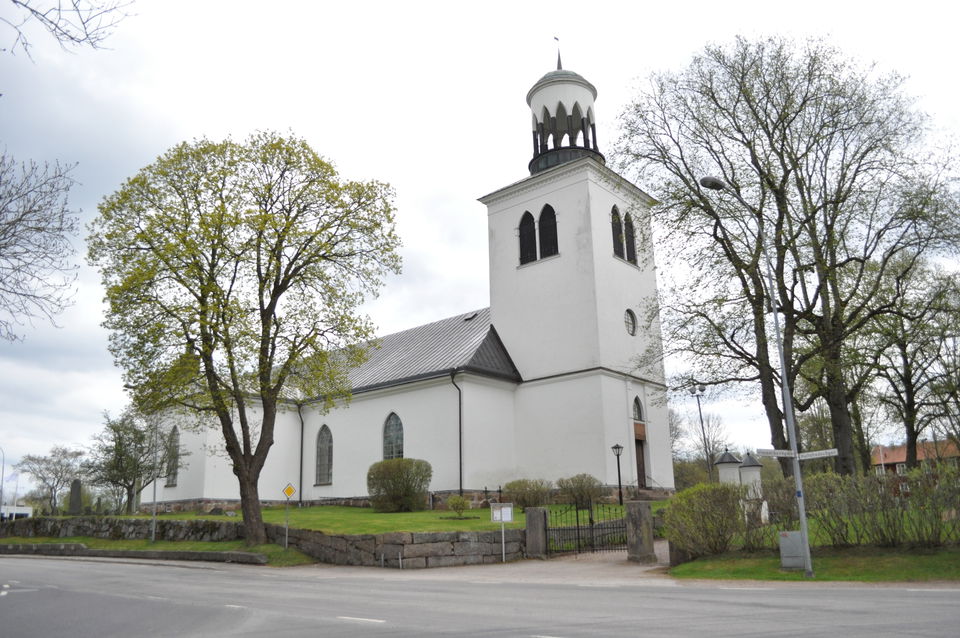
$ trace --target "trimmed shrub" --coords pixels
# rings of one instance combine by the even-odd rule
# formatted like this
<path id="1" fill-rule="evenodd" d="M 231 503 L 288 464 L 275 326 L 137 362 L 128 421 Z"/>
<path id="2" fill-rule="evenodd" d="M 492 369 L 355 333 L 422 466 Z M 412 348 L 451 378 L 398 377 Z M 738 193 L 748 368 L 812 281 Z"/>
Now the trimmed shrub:
<path id="1" fill-rule="evenodd" d="M 408 512 L 426 509 L 427 501 L 427 492 L 432 476 L 432 469 L 428 461 L 406 458 L 398 458 L 377 462 L 370 466 L 367 476 L 367 484 L 371 505 L 377 512 Z"/>
<path id="2" fill-rule="evenodd" d="M 923 547 L 939 547 L 958 540 L 957 508 L 960 503 L 960 484 L 957 470 L 944 464 L 915 468 L 908 473 L 906 481 L 909 496 L 901 500 L 905 508 L 904 519 L 908 538 L 911 544 Z"/>
<path id="3" fill-rule="evenodd" d="M 859 477 L 841 476 L 832 472 L 811 475 L 805 479 L 806 506 L 809 517 L 817 522 L 822 538 L 817 540 L 828 541 L 833 547 L 845 547 L 861 543 L 860 526 L 853 522 L 859 518 L 861 511 L 860 491 L 857 486 Z"/>
<path id="4" fill-rule="evenodd" d="M 744 491 L 740 486 L 714 483 L 698 485 L 678 493 L 664 511 L 664 535 L 671 543 L 695 557 L 723 553 L 732 548 L 734 540 L 744 533 L 744 514 L 741 504 Z"/>
<path id="5" fill-rule="evenodd" d="M 557 486 L 562 496 L 570 502 L 575 503 L 577 507 L 582 509 L 589 507 L 601 497 L 604 493 L 604 489 L 601 482 L 596 478 L 586 473 L 582 473 L 571 477 L 562 478 L 557 481 Z"/>
<path id="6" fill-rule="evenodd" d="M 553 482 L 541 479 L 518 479 L 507 483 L 504 487 L 504 493 L 509 502 L 513 502 L 519 508 L 535 507 L 549 504 Z"/>
<path id="7" fill-rule="evenodd" d="M 449 509 L 455 512 L 458 517 L 462 517 L 465 510 L 469 509 L 470 503 L 466 498 L 458 494 L 448 497 L 446 504 Z"/>

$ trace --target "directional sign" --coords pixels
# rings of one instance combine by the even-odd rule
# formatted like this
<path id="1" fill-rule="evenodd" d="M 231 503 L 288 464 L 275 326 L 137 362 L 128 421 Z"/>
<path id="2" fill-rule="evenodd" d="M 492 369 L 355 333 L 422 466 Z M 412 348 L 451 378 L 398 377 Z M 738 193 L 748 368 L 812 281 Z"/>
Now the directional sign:
<path id="1" fill-rule="evenodd" d="M 760 456 L 773 457 L 780 457 L 793 458 L 794 454 L 791 450 L 769 449 L 757 449 L 756 454 Z"/>
<path id="2" fill-rule="evenodd" d="M 283 492 L 287 499 L 289 499 L 296 493 L 296 489 L 289 482 L 283 490 Z"/>
<path id="3" fill-rule="evenodd" d="M 798 459 L 803 460 L 837 456 L 839 451 L 835 448 L 822 450 L 805 452 L 798 454 Z"/>

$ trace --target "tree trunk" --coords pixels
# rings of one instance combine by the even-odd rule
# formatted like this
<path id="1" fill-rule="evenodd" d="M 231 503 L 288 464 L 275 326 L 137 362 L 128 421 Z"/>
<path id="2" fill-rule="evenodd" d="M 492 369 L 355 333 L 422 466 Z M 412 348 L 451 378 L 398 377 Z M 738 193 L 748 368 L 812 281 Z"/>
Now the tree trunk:
<path id="1" fill-rule="evenodd" d="M 126 486 L 126 506 L 125 510 L 127 515 L 131 515 L 134 513 L 135 493 L 134 485 L 129 485 L 131 486 Z"/>
<path id="2" fill-rule="evenodd" d="M 777 398 L 777 389 L 769 357 L 768 341 L 764 323 L 765 307 L 764 296 L 759 296 L 759 302 L 753 303 L 754 325 L 754 333 L 756 345 L 758 374 L 761 388 L 761 397 L 771 434 L 771 443 L 774 449 L 789 449 L 789 444 L 785 435 L 783 413 L 779 406 Z M 783 476 L 789 478 L 793 476 L 793 466 L 789 458 L 777 457 Z"/>
<path id="3" fill-rule="evenodd" d="M 850 405 L 851 423 L 856 455 L 859 460 L 861 473 L 867 476 L 870 472 L 872 461 L 871 451 L 863 425 L 861 412 L 858 400 L 854 400 Z"/>
<path id="4" fill-rule="evenodd" d="M 839 366 L 833 362 L 826 362 L 826 399 L 830 412 L 831 423 L 833 432 L 834 445 L 838 451 L 838 455 L 835 460 L 835 469 L 838 474 L 845 475 L 853 475 L 855 471 L 852 434 L 852 422 L 847 401 L 846 383 Z"/>
<path id="5" fill-rule="evenodd" d="M 245 534 L 245 543 L 249 546 L 267 544 L 267 539 L 260 506 L 257 480 L 247 476 L 241 476 L 239 480 L 241 499 L 241 505 Z"/>

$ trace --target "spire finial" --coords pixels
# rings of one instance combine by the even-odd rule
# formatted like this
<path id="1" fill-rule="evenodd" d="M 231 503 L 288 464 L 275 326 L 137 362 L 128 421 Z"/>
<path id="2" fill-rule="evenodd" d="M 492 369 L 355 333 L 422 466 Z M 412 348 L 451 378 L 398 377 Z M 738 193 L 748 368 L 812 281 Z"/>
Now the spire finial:
<path id="1" fill-rule="evenodd" d="M 559 43 L 559 38 L 555 36 L 554 35 L 554 40 L 557 41 L 558 45 L 557 67 L 557 70 L 562 70 L 561 58 L 560 54 Z"/>

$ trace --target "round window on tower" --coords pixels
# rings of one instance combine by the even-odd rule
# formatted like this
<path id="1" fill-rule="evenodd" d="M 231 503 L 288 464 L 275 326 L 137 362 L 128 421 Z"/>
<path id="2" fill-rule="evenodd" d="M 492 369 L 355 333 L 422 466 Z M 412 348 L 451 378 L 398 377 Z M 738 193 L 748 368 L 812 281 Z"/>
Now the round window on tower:
<path id="1" fill-rule="evenodd" d="M 637 319 L 635 314 L 632 310 L 628 309 L 624 312 L 624 323 L 628 334 L 632 336 L 636 335 L 637 327 Z"/>

